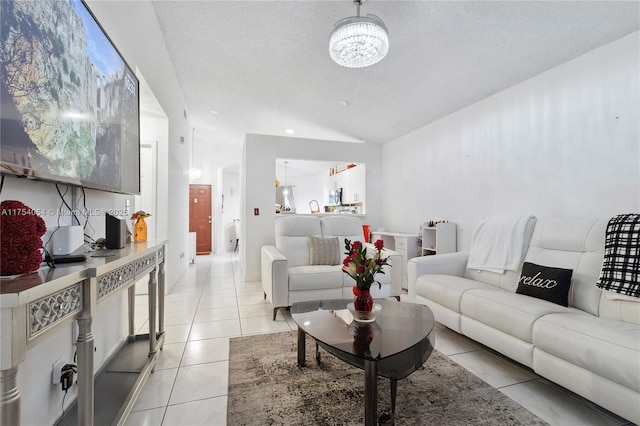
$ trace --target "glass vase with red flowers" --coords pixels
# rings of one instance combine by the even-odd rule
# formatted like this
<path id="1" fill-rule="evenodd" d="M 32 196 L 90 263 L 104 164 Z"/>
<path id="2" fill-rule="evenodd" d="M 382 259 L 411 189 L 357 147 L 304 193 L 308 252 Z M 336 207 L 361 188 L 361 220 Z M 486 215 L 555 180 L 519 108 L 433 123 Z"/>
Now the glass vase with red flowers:
<path id="1" fill-rule="evenodd" d="M 374 305 L 370 290 L 372 284 L 377 283 L 381 288 L 381 283 L 375 279 L 377 274 L 384 274 L 383 267 L 389 265 L 387 256 L 384 256 L 383 250 L 384 246 L 383 240 L 379 239 L 374 243 L 375 250 L 367 250 L 365 246 L 359 241 L 352 242 L 345 238 L 345 254 L 347 255 L 343 261 L 343 272 L 349 275 L 356 283 L 353 288 L 354 298 L 354 309 L 358 311 L 371 312 Z"/>

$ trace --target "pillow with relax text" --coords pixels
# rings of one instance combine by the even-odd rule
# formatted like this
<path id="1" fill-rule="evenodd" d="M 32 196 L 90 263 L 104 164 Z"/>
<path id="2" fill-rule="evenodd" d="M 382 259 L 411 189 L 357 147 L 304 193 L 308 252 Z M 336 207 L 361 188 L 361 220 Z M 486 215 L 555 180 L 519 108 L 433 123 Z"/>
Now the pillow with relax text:
<path id="1" fill-rule="evenodd" d="M 525 262 L 523 266 L 516 293 L 526 295 L 545 300 L 567 307 L 568 305 L 568 295 L 571 284 L 572 270 L 570 269 L 550 267 L 538 265 L 529 262 Z"/>

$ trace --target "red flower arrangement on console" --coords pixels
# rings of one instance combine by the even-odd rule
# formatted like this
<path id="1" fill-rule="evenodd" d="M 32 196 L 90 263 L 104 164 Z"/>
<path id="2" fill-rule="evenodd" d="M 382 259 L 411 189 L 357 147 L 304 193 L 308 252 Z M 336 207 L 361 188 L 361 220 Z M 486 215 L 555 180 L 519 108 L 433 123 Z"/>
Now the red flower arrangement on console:
<path id="1" fill-rule="evenodd" d="M 40 251 L 42 244 L 41 237 L 46 233 L 46 227 L 43 219 L 32 209 L 17 200 L 5 200 L 0 203 L 0 275 L 12 275 L 28 273 L 38 270 L 42 261 L 42 255 Z"/>
<path id="2" fill-rule="evenodd" d="M 384 245 L 383 240 L 379 239 L 374 243 L 375 250 L 372 254 L 368 254 L 366 249 L 360 241 L 354 241 L 352 244 L 350 240 L 345 239 L 345 248 L 347 256 L 343 261 L 343 272 L 349 275 L 355 280 L 356 284 L 353 288 L 354 297 L 354 309 L 361 311 L 371 311 L 373 304 L 373 300 L 370 294 L 370 288 L 373 283 L 377 283 L 381 288 L 381 283 L 375 279 L 375 275 L 379 273 L 384 275 L 383 266 L 388 265 L 388 257 L 383 257 L 382 252 Z"/>

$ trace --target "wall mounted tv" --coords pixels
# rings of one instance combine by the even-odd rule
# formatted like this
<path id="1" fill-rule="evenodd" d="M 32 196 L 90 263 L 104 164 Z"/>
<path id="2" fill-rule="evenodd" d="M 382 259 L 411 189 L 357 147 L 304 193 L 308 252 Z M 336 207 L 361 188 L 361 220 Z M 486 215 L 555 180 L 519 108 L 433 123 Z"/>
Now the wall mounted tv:
<path id="1" fill-rule="evenodd" d="M 79 0 L 16 0 L 2 2 L 1 24 L 0 165 L 1 174 L 47 180 L 118 193 L 138 194 L 140 188 L 139 81 L 84 2 Z"/>

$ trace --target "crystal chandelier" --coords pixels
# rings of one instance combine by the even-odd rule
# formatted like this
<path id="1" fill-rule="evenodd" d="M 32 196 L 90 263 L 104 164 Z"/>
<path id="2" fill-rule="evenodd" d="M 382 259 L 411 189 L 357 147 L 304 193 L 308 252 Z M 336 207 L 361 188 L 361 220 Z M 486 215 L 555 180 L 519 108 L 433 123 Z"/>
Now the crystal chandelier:
<path id="1" fill-rule="evenodd" d="M 360 17 L 360 6 L 367 0 L 352 0 L 357 9 L 357 16 L 345 18 L 336 23 L 330 39 L 330 45 L 329 49 L 331 58 L 339 65 L 351 68 L 359 68 L 372 65 L 383 59 L 387 54 L 389 47 L 388 34 L 387 29 L 381 19 L 374 15 L 369 14 L 365 17 Z"/>

